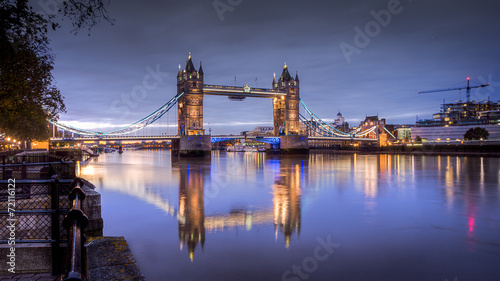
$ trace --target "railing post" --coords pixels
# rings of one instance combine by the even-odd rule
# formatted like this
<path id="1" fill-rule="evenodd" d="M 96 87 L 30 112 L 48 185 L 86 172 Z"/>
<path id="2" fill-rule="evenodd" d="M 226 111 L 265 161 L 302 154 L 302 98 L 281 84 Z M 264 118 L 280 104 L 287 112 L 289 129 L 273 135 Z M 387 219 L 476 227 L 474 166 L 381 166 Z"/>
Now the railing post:
<path id="1" fill-rule="evenodd" d="M 21 179 L 27 179 L 27 173 L 26 169 L 27 167 L 25 161 L 22 162 L 21 171 Z"/>
<path id="2" fill-rule="evenodd" d="M 69 281 L 86 281 L 86 256 L 85 252 L 83 230 L 88 225 L 88 217 L 82 212 L 82 202 L 85 198 L 85 194 L 81 188 L 84 184 L 80 178 L 75 178 L 72 184 L 73 189 L 70 193 L 69 197 L 72 204 L 72 209 L 64 219 L 63 221 L 63 225 L 68 231 L 68 247 L 70 255 L 70 262 L 68 270 L 66 274 L 61 276 L 58 280 Z M 75 185 L 79 184 L 79 186 Z"/>
<path id="3" fill-rule="evenodd" d="M 8 156 L 2 156 L 2 170 L 3 180 L 6 180 L 7 178 L 5 172 L 6 174 L 6 157 Z"/>
<path id="4" fill-rule="evenodd" d="M 60 213 L 59 190 L 59 175 L 53 175 L 51 179 L 50 187 L 51 201 L 51 229 L 52 251 L 52 275 L 61 274 L 60 261 L 59 263 L 60 255 L 60 232 L 59 219 Z"/>

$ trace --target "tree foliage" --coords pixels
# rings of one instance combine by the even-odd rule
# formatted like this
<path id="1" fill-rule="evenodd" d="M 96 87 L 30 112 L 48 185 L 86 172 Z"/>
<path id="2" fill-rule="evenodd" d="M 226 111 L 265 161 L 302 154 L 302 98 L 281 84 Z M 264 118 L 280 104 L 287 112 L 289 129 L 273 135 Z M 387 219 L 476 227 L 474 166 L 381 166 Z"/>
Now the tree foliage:
<path id="1" fill-rule="evenodd" d="M 27 1 L 12 1 L 0 0 L 2 4 L 0 22 L 0 106 L 1 110 L 0 121 L 0 129 L 9 136 L 23 140 L 45 140 L 48 136 L 47 119 L 57 119 L 59 113 L 64 112 L 65 109 L 62 96 L 56 87 L 52 85 L 53 79 L 51 72 L 53 68 L 53 58 L 48 47 L 47 28 L 49 21 L 36 13 L 27 5 Z"/>
<path id="2" fill-rule="evenodd" d="M 489 137 L 489 133 L 486 129 L 479 127 L 475 127 L 477 128 L 472 128 L 467 131 L 464 135 L 464 139 L 467 140 L 484 140 L 488 138 Z"/>
<path id="3" fill-rule="evenodd" d="M 66 112 L 62 94 L 55 86 L 52 74 L 54 59 L 49 44 L 47 33 L 50 28 L 56 29 L 58 25 L 53 14 L 35 12 L 33 8 L 28 4 L 28 0 L 0 0 L 0 132 L 17 139 L 30 141 L 35 140 L 46 140 L 49 136 L 48 119 L 57 120 L 60 113 Z M 58 12 L 71 20 L 76 31 L 83 27 L 92 28 L 102 18 L 112 21 L 108 17 L 102 0 L 87 0 L 77 1 L 71 0 L 62 2 Z"/>

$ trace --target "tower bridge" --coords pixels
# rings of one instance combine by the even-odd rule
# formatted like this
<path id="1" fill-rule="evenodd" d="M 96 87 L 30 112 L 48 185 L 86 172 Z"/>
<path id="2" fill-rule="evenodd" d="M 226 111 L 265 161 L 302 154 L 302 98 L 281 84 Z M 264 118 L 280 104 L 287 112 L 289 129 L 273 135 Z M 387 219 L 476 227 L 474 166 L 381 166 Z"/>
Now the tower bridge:
<path id="1" fill-rule="evenodd" d="M 300 133 L 299 128 L 299 118 L 300 87 L 298 73 L 293 79 L 289 72 L 286 63 L 278 80 L 274 77 L 271 89 L 257 88 L 252 88 L 247 85 L 243 87 L 239 87 L 219 85 L 204 85 L 204 74 L 201 62 L 198 70 L 195 68 L 190 54 L 184 70 L 179 66 L 177 78 L 177 95 L 182 95 L 178 101 L 178 135 L 205 135 L 203 124 L 203 103 L 204 95 L 212 95 L 227 96 L 231 98 L 244 98 L 248 97 L 271 98 L 273 102 L 273 119 L 274 135 L 297 135 Z"/>
<path id="2" fill-rule="evenodd" d="M 301 151 L 308 150 L 308 140 L 317 139 L 323 141 L 354 140 L 364 142 L 372 142 L 377 140 L 367 135 L 377 135 L 384 131 L 374 126 L 363 131 L 359 129 L 351 132 L 344 132 L 340 131 L 317 116 L 300 98 L 300 82 L 297 71 L 295 77 L 291 77 L 286 62 L 278 79 L 274 76 L 271 88 L 253 88 L 247 85 L 243 87 L 205 84 L 202 63 L 196 70 L 190 53 L 185 68 L 179 67 L 176 79 L 177 95 L 157 110 L 139 121 L 120 129 L 106 132 L 97 132 L 76 128 L 50 120 L 54 127 L 71 132 L 75 136 L 74 141 L 104 140 L 108 141 L 143 140 L 172 140 L 174 150 L 178 150 L 181 155 L 201 155 L 208 154 L 211 149 L 211 143 L 225 139 L 246 138 L 242 136 L 215 136 L 207 135 L 204 128 L 203 103 L 205 95 L 227 96 L 231 99 L 241 100 L 247 98 L 268 98 L 272 100 L 273 118 L 273 137 L 261 139 L 277 148 L 286 151 Z M 177 103 L 177 132 L 175 136 L 154 135 L 144 136 L 132 135 L 156 122 L 171 109 L 176 105 Z M 308 129 L 316 133 L 320 137 L 309 137 L 305 135 L 300 135 L 300 122 L 306 125 Z M 299 112 L 301 104 L 310 118 L 306 117 Z M 61 139 L 55 138 L 55 133 L 51 141 L 61 141 Z"/>

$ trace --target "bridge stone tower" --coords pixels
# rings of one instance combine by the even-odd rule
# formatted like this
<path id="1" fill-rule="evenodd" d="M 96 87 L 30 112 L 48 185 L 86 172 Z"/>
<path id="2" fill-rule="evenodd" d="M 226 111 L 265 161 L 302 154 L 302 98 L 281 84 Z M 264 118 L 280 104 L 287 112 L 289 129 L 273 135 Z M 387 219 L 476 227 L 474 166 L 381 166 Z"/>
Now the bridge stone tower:
<path id="1" fill-rule="evenodd" d="M 211 146 L 210 136 L 204 134 L 203 123 L 203 97 L 204 75 L 201 63 L 198 71 L 194 66 L 192 60 L 190 53 L 184 69 L 179 66 L 179 71 L 177 77 L 177 94 L 185 93 L 178 101 L 178 130 L 179 140 L 172 144 L 173 150 L 181 156 L 210 156 Z"/>
<path id="2" fill-rule="evenodd" d="M 189 54 L 185 69 L 181 69 L 180 64 L 177 79 L 177 94 L 186 93 L 178 100 L 178 135 L 182 136 L 185 135 L 204 135 L 203 122 L 203 86 L 204 82 L 203 77 L 203 70 L 201 64 L 198 71 L 194 66 L 191 58 L 191 54 Z"/>
<path id="3" fill-rule="evenodd" d="M 300 91 L 298 73 L 296 74 L 295 79 L 292 78 L 285 63 L 282 74 L 277 82 L 275 76 L 273 80 L 273 89 L 286 92 L 286 97 L 273 98 L 274 120 L 274 135 L 298 135 L 300 131 L 299 126 L 299 113 Z"/>

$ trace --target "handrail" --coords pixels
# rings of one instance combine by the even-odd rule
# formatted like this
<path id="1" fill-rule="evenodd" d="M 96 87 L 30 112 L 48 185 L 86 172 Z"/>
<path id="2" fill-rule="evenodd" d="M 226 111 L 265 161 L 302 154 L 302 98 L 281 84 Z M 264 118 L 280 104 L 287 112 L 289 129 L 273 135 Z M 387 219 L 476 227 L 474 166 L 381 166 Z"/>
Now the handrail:
<path id="1" fill-rule="evenodd" d="M 88 224 L 88 217 L 82 212 L 82 203 L 85 198 L 85 194 L 81 188 L 85 184 L 81 178 L 75 178 L 71 185 L 73 188 L 69 195 L 70 200 L 72 203 L 72 208 L 63 221 L 63 227 L 68 230 L 68 247 L 70 255 L 69 254 L 70 261 L 68 270 L 66 274 L 59 277 L 58 280 L 65 281 L 86 281 L 86 251 L 84 245 L 85 238 L 83 234 L 83 231 Z"/>

